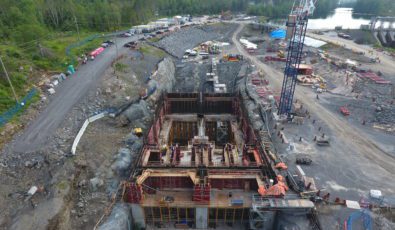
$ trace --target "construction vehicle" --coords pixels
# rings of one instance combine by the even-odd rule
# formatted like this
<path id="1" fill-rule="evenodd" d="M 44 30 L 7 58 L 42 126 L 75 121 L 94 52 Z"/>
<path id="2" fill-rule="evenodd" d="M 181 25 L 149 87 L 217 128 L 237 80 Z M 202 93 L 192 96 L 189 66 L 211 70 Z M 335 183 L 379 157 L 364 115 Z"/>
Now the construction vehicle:
<path id="1" fill-rule="evenodd" d="M 238 54 L 227 54 L 223 55 L 223 60 L 231 62 L 237 62 L 243 60 L 243 56 Z"/>
<path id="2" fill-rule="evenodd" d="M 141 128 L 135 128 L 134 130 L 134 134 L 139 137 L 141 137 L 143 134 L 143 132 Z"/>
<path id="3" fill-rule="evenodd" d="M 280 52 L 279 50 L 277 56 L 280 58 L 285 58 L 285 54 L 284 51 L 280 50 Z"/>
<path id="4" fill-rule="evenodd" d="M 297 80 L 298 71 L 301 61 L 304 43 L 307 27 L 308 20 L 308 16 L 314 12 L 315 8 L 315 2 L 312 0 L 299 0 L 299 4 L 295 5 L 291 11 L 291 13 L 288 17 L 287 26 L 287 38 L 289 39 L 287 48 L 288 52 L 286 60 L 286 66 L 284 72 L 284 77 L 281 94 L 278 113 L 280 115 L 286 115 L 289 117 L 292 109 L 294 92 Z"/>
<path id="5" fill-rule="evenodd" d="M 340 112 L 345 116 L 349 116 L 350 115 L 350 111 L 344 106 L 341 106 L 340 108 Z"/>

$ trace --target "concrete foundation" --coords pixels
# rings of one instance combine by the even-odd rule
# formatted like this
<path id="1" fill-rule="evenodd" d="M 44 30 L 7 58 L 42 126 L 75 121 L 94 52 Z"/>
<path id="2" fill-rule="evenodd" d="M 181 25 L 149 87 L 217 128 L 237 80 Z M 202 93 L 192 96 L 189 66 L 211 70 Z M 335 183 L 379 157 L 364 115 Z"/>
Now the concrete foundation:
<path id="1" fill-rule="evenodd" d="M 199 229 L 207 229 L 208 227 L 208 208 L 201 207 L 197 207 L 199 208 L 196 208 L 196 228 Z"/>

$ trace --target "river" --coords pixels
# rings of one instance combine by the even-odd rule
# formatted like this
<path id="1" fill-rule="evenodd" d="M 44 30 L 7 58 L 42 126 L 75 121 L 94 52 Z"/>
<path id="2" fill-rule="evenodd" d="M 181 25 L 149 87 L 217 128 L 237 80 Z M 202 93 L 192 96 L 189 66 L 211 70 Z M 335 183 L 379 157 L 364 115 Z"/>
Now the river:
<path id="1" fill-rule="evenodd" d="M 357 18 L 353 17 L 352 12 L 353 14 L 353 9 L 351 8 L 336 8 L 333 13 L 324 19 L 309 19 L 308 25 L 308 29 L 335 29 L 336 26 L 342 26 L 343 29 L 359 29 L 361 25 L 368 25 L 370 21 L 366 19 L 362 18 Z"/>

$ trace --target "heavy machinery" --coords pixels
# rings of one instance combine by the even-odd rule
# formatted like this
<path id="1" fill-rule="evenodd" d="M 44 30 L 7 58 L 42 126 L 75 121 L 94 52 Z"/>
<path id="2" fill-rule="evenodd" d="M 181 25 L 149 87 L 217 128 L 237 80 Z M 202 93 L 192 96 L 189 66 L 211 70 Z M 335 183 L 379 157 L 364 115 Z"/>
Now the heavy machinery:
<path id="1" fill-rule="evenodd" d="M 227 54 L 223 55 L 223 60 L 231 62 L 237 62 L 243 60 L 243 56 L 238 54 Z"/>
<path id="2" fill-rule="evenodd" d="M 307 26 L 308 20 L 308 16 L 314 12 L 315 6 L 316 1 L 310 0 L 299 0 L 299 5 L 294 5 L 288 18 L 287 24 L 287 37 L 289 40 L 287 48 L 288 52 L 286 60 L 286 66 L 284 72 L 284 78 L 283 82 L 278 113 L 280 115 L 284 114 L 289 116 L 291 112 L 293 99 L 297 78 L 299 65 L 300 65 Z"/>
<path id="3" fill-rule="evenodd" d="M 285 58 L 285 54 L 284 51 L 280 50 L 279 52 L 278 50 L 277 56 L 280 58 Z"/>

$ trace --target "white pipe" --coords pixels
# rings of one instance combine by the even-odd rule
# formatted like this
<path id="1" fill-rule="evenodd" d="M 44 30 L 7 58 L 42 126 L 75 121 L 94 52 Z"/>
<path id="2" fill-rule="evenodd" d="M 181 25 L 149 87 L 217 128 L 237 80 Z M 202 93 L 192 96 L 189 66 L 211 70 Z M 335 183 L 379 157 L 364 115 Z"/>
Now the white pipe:
<path id="1" fill-rule="evenodd" d="M 86 119 L 84 123 L 78 133 L 75 139 L 74 140 L 71 150 L 72 155 L 75 155 L 76 153 L 76 149 L 80 140 L 84 133 L 86 129 L 90 123 L 102 118 L 105 116 L 106 112 L 102 112 L 102 113 L 95 115 Z"/>

